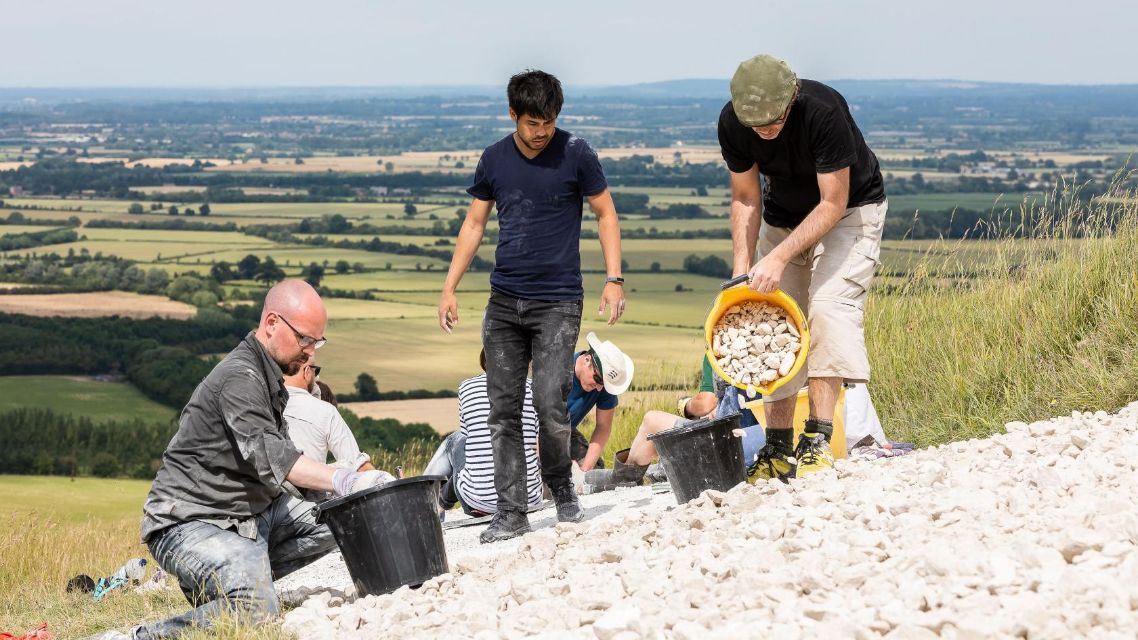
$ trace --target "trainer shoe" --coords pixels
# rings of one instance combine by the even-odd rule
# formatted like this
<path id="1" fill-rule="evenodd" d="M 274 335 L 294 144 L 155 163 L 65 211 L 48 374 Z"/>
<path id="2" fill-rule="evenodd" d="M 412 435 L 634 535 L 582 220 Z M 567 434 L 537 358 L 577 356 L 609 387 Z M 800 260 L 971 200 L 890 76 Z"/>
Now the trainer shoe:
<path id="1" fill-rule="evenodd" d="M 829 439 L 832 433 L 832 424 L 828 421 L 809 419 L 806 423 L 804 431 L 800 437 L 795 452 L 797 461 L 796 478 L 834 467 L 834 460 Z"/>
<path id="2" fill-rule="evenodd" d="M 790 478 L 795 477 L 796 461 L 793 453 L 789 448 L 768 442 L 759 450 L 754 463 L 747 469 L 747 478 L 751 482 L 762 480 L 778 479 L 786 483 Z"/>
<path id="3" fill-rule="evenodd" d="M 579 522 L 584 519 L 584 515 L 581 510 L 577 494 L 571 481 L 558 488 L 552 490 L 553 497 L 556 504 L 557 518 L 559 522 Z"/>
<path id="4" fill-rule="evenodd" d="M 531 532 L 528 518 L 525 512 L 506 511 L 498 511 L 493 515 L 490 525 L 479 535 L 480 543 L 491 543 L 510 539 Z"/>

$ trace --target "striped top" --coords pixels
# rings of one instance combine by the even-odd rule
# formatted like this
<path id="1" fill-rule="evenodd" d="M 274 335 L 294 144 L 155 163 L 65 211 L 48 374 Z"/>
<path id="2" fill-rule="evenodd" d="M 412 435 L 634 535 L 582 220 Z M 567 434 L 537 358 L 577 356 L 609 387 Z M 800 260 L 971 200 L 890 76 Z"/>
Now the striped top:
<path id="1" fill-rule="evenodd" d="M 466 380 L 460 385 L 458 395 L 460 432 L 466 436 L 465 449 L 465 466 L 458 475 L 455 488 L 464 503 L 474 509 L 488 513 L 497 512 L 497 496 L 494 484 L 494 465 L 490 431 L 488 421 L 490 406 L 485 373 Z M 542 494 L 540 470 L 537 454 L 538 422 L 533 403 L 531 383 L 527 378 L 522 420 L 523 437 L 526 459 L 528 505 L 532 507 L 541 504 Z"/>

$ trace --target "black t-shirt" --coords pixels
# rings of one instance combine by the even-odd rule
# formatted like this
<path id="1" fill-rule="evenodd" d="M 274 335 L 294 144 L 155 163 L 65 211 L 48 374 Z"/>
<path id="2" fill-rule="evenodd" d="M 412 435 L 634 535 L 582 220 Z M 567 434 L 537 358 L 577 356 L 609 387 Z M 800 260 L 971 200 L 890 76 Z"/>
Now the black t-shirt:
<path id="1" fill-rule="evenodd" d="M 730 100 L 722 109 L 718 124 L 718 135 L 723 157 L 729 169 L 736 173 L 746 172 L 756 164 L 765 181 L 763 199 L 765 221 L 773 226 L 792 228 L 800 224 L 820 201 L 817 174 L 833 172 L 850 167 L 849 208 L 883 201 L 886 197 L 878 160 L 866 144 L 850 113 L 845 99 L 834 89 L 813 80 L 801 80 L 799 94 L 778 137 L 773 140 L 764 140 L 738 120 Z"/>
<path id="2" fill-rule="evenodd" d="M 499 234 L 495 257 L 495 267 L 490 279 L 491 289 L 517 298 L 555 301 L 583 299 L 583 292 L 579 249 L 583 199 L 600 193 L 608 187 L 597 154 L 586 141 L 558 128 L 546 147 L 533 159 L 525 158 L 510 135 L 485 149 L 479 161 L 472 186 L 466 191 L 476 199 L 496 202 L 499 225 Z"/>

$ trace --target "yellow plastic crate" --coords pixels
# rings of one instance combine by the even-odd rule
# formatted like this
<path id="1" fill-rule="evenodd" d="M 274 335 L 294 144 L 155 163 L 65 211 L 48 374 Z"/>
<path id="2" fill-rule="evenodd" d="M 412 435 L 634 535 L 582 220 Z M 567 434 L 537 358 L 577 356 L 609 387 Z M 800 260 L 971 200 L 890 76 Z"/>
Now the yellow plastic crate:
<path id="1" fill-rule="evenodd" d="M 831 439 L 834 459 L 847 458 L 846 443 L 844 428 L 844 407 L 845 387 L 841 386 L 839 393 L 833 423 L 833 432 Z M 799 392 L 797 397 L 793 422 L 794 434 L 794 440 L 796 444 L 804 428 L 805 422 L 809 416 L 809 405 L 807 389 L 803 388 Z M 766 420 L 762 398 L 742 404 L 745 408 L 750 409 L 757 419 L 765 428 Z"/>

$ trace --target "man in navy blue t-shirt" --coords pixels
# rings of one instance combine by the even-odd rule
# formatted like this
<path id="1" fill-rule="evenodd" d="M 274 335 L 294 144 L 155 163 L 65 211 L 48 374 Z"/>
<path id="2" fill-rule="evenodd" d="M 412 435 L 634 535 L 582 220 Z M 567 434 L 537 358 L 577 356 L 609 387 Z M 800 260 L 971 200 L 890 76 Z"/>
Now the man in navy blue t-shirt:
<path id="1" fill-rule="evenodd" d="M 526 510 L 526 480 L 521 418 L 527 372 L 533 361 L 532 396 L 539 420 L 539 450 L 543 481 L 551 488 L 560 521 L 578 521 L 583 518 L 572 483 L 569 444 L 571 428 L 566 405 L 572 373 L 568 367 L 579 332 L 583 301 L 579 243 L 584 199 L 597 217 L 607 276 L 598 312 L 610 309 L 609 325 L 614 324 L 624 311 L 618 219 L 597 154 L 586 141 L 555 127 L 563 102 L 562 86 L 554 76 L 540 71 L 529 71 L 512 76 L 507 89 L 510 116 L 517 130 L 484 150 L 468 193 L 474 198 L 458 237 L 438 308 L 440 327 L 449 333 L 458 321 L 456 290 L 481 241 L 492 206 L 498 207 L 499 234 L 489 300 L 482 327 L 491 410 L 488 422 L 492 435 L 498 509 L 490 526 L 480 535 L 483 543 L 507 539 L 530 531 Z"/>

